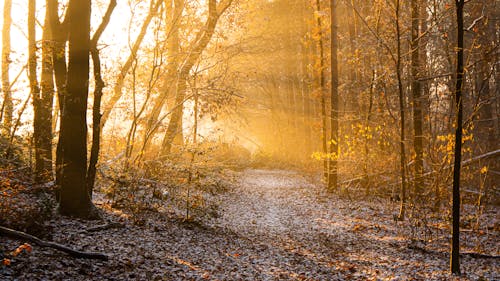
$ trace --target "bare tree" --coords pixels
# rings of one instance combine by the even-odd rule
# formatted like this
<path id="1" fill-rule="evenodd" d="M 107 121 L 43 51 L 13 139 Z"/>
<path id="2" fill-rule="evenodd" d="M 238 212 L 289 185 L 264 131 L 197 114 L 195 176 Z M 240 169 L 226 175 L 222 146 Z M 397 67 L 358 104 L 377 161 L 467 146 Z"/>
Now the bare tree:
<path id="1" fill-rule="evenodd" d="M 157 13 L 163 1 L 164 0 L 151 0 L 151 3 L 148 15 L 147 15 L 142 24 L 141 29 L 131 49 L 131 53 L 121 68 L 118 76 L 113 88 L 113 95 L 104 107 L 102 115 L 100 122 L 102 129 L 106 123 L 112 110 L 123 94 L 122 90 L 125 82 L 125 79 L 131 68 L 138 51 L 146 34 L 148 27 L 150 23 Z"/>
<path id="2" fill-rule="evenodd" d="M 230 6 L 233 0 L 228 0 L 222 1 L 218 6 L 216 0 L 208 0 L 208 17 L 204 28 L 197 34 L 195 42 L 188 55 L 183 62 L 178 73 L 178 79 L 176 82 L 176 90 L 175 107 L 173 110 L 162 144 L 162 154 L 169 154 L 175 137 L 182 128 L 180 126 L 183 113 L 183 103 L 185 102 L 185 98 L 187 86 L 187 80 L 190 72 L 193 66 L 199 58 L 213 36 L 218 21 L 220 17 Z"/>

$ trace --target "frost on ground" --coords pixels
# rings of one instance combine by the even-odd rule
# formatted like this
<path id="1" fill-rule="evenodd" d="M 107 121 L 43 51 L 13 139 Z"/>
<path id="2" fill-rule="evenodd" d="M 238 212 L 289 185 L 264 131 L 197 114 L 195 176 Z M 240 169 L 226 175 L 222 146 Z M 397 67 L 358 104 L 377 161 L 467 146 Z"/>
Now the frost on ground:
<path id="1" fill-rule="evenodd" d="M 406 222 L 394 222 L 392 218 L 394 210 L 388 201 L 367 202 L 358 200 L 352 201 L 325 193 L 322 188 L 312 184 L 299 174 L 287 171 L 247 170 L 240 174 L 240 182 L 234 189 L 222 196 L 221 214 L 219 218 L 199 224 L 184 223 L 170 213 L 147 213 L 140 222 L 134 224 L 128 216 L 104 203 L 100 205 L 106 211 L 104 219 L 122 222 L 126 227 L 90 233 L 81 230 L 102 223 L 57 218 L 49 224 L 53 231 L 48 239 L 83 250 L 105 252 L 111 256 L 108 262 L 75 259 L 50 249 L 40 249 L 35 246 L 31 254 L 24 253 L 12 260 L 11 266 L 0 268 L 0 280 L 453 280 L 500 280 L 500 264 L 498 259 L 484 259 L 465 256 L 462 260 L 463 277 L 450 277 L 448 270 L 448 230 L 436 231 L 434 240 L 428 244 L 415 244 L 407 239 L 411 229 Z M 496 230 L 485 234 L 483 244 L 488 246 L 489 254 L 499 255 L 500 235 Z M 23 241 L 1 240 L 0 245 L 13 250 Z M 465 248 L 470 244 L 466 232 L 463 237 Z M 492 220 L 497 219 L 493 213 Z"/>

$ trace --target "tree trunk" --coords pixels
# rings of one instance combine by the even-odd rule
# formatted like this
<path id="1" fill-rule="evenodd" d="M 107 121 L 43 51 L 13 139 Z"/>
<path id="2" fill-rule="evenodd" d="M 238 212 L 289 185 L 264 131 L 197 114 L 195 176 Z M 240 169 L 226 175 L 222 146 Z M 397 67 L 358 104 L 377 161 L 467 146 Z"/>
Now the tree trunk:
<path id="1" fill-rule="evenodd" d="M 326 109 L 325 90 L 326 86 L 324 64 L 324 50 L 322 34 L 322 24 L 320 12 L 321 12 L 320 0 L 316 0 L 317 21 L 316 22 L 318 30 L 318 37 L 319 39 L 317 44 L 319 51 L 319 76 L 320 100 L 322 124 L 322 151 L 324 155 L 323 164 L 323 177 L 326 182 L 328 179 L 328 161 L 327 152 L 328 154 L 327 145 L 327 130 Z"/>
<path id="2" fill-rule="evenodd" d="M 48 18 L 53 40 L 52 53 L 52 63 L 57 91 L 57 96 L 59 111 L 59 116 L 61 117 L 64 110 L 64 101 L 66 94 L 67 67 L 66 56 L 66 43 L 68 34 L 67 21 L 61 22 L 59 21 L 58 10 L 58 0 L 47 0 L 46 6 Z M 56 163 L 55 167 L 56 185 L 60 190 L 62 175 L 62 166 L 63 152 L 61 146 L 62 142 L 58 141 L 56 149 Z M 59 191 L 57 195 L 59 202 Z"/>
<path id="3" fill-rule="evenodd" d="M 457 39 L 457 61 L 456 76 L 455 99 L 457 113 L 456 118 L 455 143 L 454 156 L 453 182 L 452 231 L 452 239 L 450 265 L 451 273 L 460 275 L 460 243 L 459 231 L 460 215 L 460 179 L 461 159 L 462 137 L 463 100 L 462 93 L 464 77 L 464 10 L 464 0 L 456 0 Z"/>
<path id="4" fill-rule="evenodd" d="M 35 27 L 36 13 L 36 0 L 29 0 L 28 5 L 28 73 L 29 81 L 34 113 L 33 130 L 35 157 L 35 182 L 39 183 L 42 181 L 43 173 L 43 158 L 40 143 L 41 127 L 40 129 L 41 121 L 41 104 L 40 89 L 38 84 L 37 71 L 37 60 L 36 53 L 37 49 L 36 44 L 36 31 Z"/>
<path id="5" fill-rule="evenodd" d="M 313 150 L 312 143 L 312 132 L 311 127 L 312 123 L 311 116 L 311 93 L 310 89 L 311 83 L 311 78 L 308 70 L 308 66 L 310 62 L 310 58 L 311 49 L 307 41 L 311 40 L 307 34 L 309 32 L 310 26 L 309 24 L 301 24 L 301 34 L 300 32 L 301 38 L 305 41 L 300 43 L 301 49 L 300 55 L 301 57 L 301 81 L 300 79 L 302 102 L 302 113 L 303 117 L 302 124 L 304 140 L 305 149 L 304 150 L 306 158 L 311 154 Z M 305 11 L 308 11 L 308 5 L 305 1 L 301 7 L 301 17 L 303 20 L 306 14 Z"/>
<path id="6" fill-rule="evenodd" d="M 52 113 L 54 86 L 52 59 L 52 39 L 49 21 L 49 16 L 47 11 L 45 19 L 42 37 L 42 62 L 41 85 L 41 95 L 40 90 L 33 92 L 34 122 L 35 164 L 35 182 L 52 181 Z M 35 56 L 36 48 L 36 42 L 30 40 L 30 45 L 34 49 L 31 51 Z M 35 34 L 35 23 L 34 21 L 28 25 L 33 29 L 33 39 Z M 36 69 L 34 74 L 29 74 L 35 76 L 29 80 L 36 80 Z M 36 67 L 36 56 L 31 63 Z M 34 10 L 33 15 L 34 18 Z"/>
<path id="7" fill-rule="evenodd" d="M 348 21 L 353 21 L 348 24 L 349 46 L 350 56 L 356 57 L 357 48 L 358 26 L 358 18 L 355 11 L 356 4 L 354 0 L 350 0 L 350 4 L 346 4 L 348 11 L 346 17 Z M 348 65 L 349 73 L 349 87 L 347 88 L 349 96 L 347 98 L 349 106 L 349 110 L 359 110 L 359 101 L 355 88 L 358 84 L 359 70 L 357 66 L 353 63 Z"/>
<path id="8" fill-rule="evenodd" d="M 411 26 L 411 89 L 413 100 L 413 124 L 414 134 L 413 143 L 415 154 L 415 194 L 417 200 L 422 192 L 424 182 L 422 177 L 423 171 L 423 125 L 422 104 L 421 85 L 419 80 L 420 62 L 419 42 L 420 32 L 420 15 L 419 0 L 411 0 L 411 18 L 412 16 Z"/>
<path id="9" fill-rule="evenodd" d="M 67 79 L 67 94 L 65 98 L 61 119 L 60 142 L 63 155 L 62 162 L 60 200 L 60 212 L 65 215 L 87 218 L 96 216 L 94 207 L 87 192 L 86 179 L 87 157 L 87 123 L 86 116 L 88 92 L 89 71 L 90 31 L 91 0 L 70 0 L 68 8 L 69 24 L 69 55 Z"/>
<path id="10" fill-rule="evenodd" d="M 337 189 L 338 175 L 338 171 L 339 137 L 339 95 L 338 91 L 339 83 L 338 62 L 337 58 L 338 48 L 338 39 L 337 12 L 336 13 L 337 5 L 335 0 L 331 0 L 331 53 L 331 63 L 330 67 L 331 75 L 331 92 L 330 115 L 331 120 L 330 133 L 330 155 L 329 162 L 328 189 L 333 190 Z"/>
<path id="11" fill-rule="evenodd" d="M 185 94 L 187 87 L 187 73 L 183 74 L 180 74 L 177 82 L 176 83 L 176 97 L 174 102 L 174 106 L 168 126 L 164 138 L 162 142 L 162 154 L 167 155 L 170 153 L 174 139 L 179 133 L 182 129 L 183 105 L 185 101 Z"/>
<path id="12" fill-rule="evenodd" d="M 87 174 L 87 192 L 89 193 L 89 197 L 92 198 L 92 194 L 96 175 L 96 167 L 98 160 L 100 148 L 101 126 L 100 127 L 101 117 L 101 111 L 100 113 L 103 90 L 105 84 L 101 75 L 101 67 L 99 53 L 97 46 L 98 41 L 102 33 L 108 24 L 112 13 L 117 4 L 115 0 L 111 0 L 102 22 L 96 31 L 90 43 L 90 52 L 92 57 L 95 86 L 94 93 L 93 106 L 92 143 Z"/>
<path id="13" fill-rule="evenodd" d="M 399 101 L 400 117 L 400 164 L 401 186 L 401 205 L 398 219 L 403 221 L 405 216 L 406 194 L 406 172 L 405 165 L 406 167 L 405 142 L 405 112 L 404 93 L 402 81 L 401 50 L 401 42 L 400 9 L 400 0 L 396 0 L 396 30 L 397 50 L 396 67 L 396 71 L 398 86 Z"/>
<path id="14" fill-rule="evenodd" d="M 3 128 L 2 132 L 7 138 L 10 134 L 12 124 L 13 106 L 10 86 L 10 81 L 9 72 L 10 68 L 11 38 L 10 34 L 11 30 L 12 19 L 11 15 L 12 5 L 12 0 L 4 0 L 3 20 L 2 37 L 2 73 L 1 77 L 2 81 L 2 89 L 4 97 L 2 108 Z"/>

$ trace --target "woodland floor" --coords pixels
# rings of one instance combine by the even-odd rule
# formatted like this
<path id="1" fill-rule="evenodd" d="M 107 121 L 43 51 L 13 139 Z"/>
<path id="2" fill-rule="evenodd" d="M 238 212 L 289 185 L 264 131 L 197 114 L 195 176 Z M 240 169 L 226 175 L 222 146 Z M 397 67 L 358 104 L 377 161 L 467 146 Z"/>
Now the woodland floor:
<path id="1" fill-rule="evenodd" d="M 409 239 L 413 229 L 408 222 L 393 222 L 394 206 L 388 201 L 376 198 L 370 202 L 325 193 L 322 188 L 310 183 L 306 178 L 294 172 L 273 170 L 246 170 L 239 174 L 239 183 L 230 191 L 222 195 L 221 217 L 200 223 L 186 223 L 170 212 L 152 212 L 145 214 L 140 223 L 133 223 L 129 216 L 111 207 L 102 200 L 98 200 L 97 205 L 104 210 L 104 220 L 123 223 L 125 227 L 89 233 L 81 230 L 103 223 L 98 221 L 81 221 L 58 216 L 47 223 L 53 233 L 48 239 L 80 250 L 106 252 L 110 257 L 109 261 L 75 259 L 55 250 L 33 246 L 32 253 L 24 253 L 13 259 L 11 265 L 0 268 L 0 280 L 453 280 L 500 280 L 500 259 L 462 257 L 463 276 L 451 278 L 448 272 L 448 228 L 435 226 L 427 240 L 432 239 L 430 243 Z M 473 251 L 478 244 L 489 250 L 488 254 L 499 255 L 500 237 L 497 226 L 491 231 L 486 230 L 480 238 L 473 238 L 466 232 L 462 235 L 464 251 Z M 487 211 L 484 216 L 491 224 L 498 225 L 498 209 Z M 24 242 L 1 238 L 0 243 L 12 250 Z"/>

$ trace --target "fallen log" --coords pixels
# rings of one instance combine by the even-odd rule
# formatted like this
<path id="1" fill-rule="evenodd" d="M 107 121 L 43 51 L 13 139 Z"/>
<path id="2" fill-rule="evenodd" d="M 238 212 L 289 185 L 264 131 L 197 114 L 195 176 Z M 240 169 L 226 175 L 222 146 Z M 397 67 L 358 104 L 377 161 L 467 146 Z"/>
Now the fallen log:
<path id="1" fill-rule="evenodd" d="M 466 256 L 471 256 L 469 257 L 480 259 L 480 258 L 485 259 L 500 259 L 500 256 L 494 255 L 483 254 L 474 252 L 463 252 L 465 253 L 461 253 L 461 255 Z"/>
<path id="2" fill-rule="evenodd" d="M 43 240 L 39 238 L 23 232 L 0 226 L 0 234 L 13 238 L 20 240 L 25 240 L 37 245 L 41 247 L 48 247 L 53 248 L 66 253 L 73 257 L 78 258 L 93 259 L 97 259 L 106 261 L 108 260 L 108 256 L 104 254 L 95 252 L 86 252 L 75 250 L 63 245 L 53 242 Z"/>

